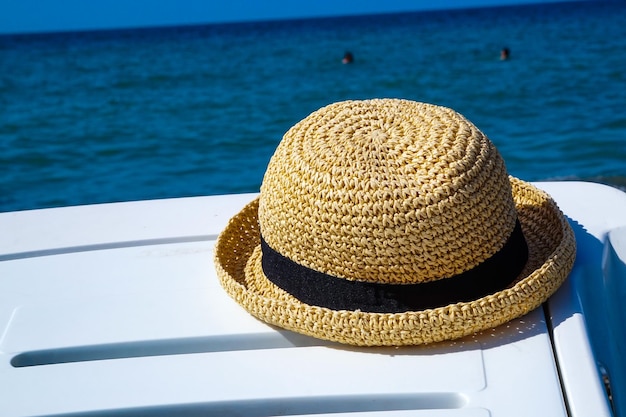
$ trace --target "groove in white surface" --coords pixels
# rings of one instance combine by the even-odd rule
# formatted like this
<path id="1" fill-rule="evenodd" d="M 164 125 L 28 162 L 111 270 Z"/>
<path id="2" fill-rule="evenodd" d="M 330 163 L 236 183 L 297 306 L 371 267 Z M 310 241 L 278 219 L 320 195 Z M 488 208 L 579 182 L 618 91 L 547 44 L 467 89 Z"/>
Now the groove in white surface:
<path id="1" fill-rule="evenodd" d="M 258 399 L 230 401 L 220 401 L 204 403 L 111 410 L 93 411 L 85 413 L 58 414 L 54 417 L 102 417 L 106 416 L 125 417 L 135 417 L 148 415 L 153 417 L 168 416 L 180 416 L 189 417 L 214 415 L 219 416 L 235 415 L 241 417 L 298 416 L 304 414 L 312 415 L 342 413 L 364 413 L 382 411 L 387 412 L 405 410 L 447 410 L 460 409 L 465 405 L 466 401 L 463 395 L 456 393 L 416 393 L 410 394 L 353 395 L 322 396 Z M 469 415 L 453 413 L 448 415 Z"/>
<path id="2" fill-rule="evenodd" d="M 324 344 L 324 342 L 311 338 L 293 335 L 288 338 L 282 337 L 278 331 L 274 333 L 248 334 L 212 336 L 180 339 L 128 342 L 39 350 L 20 353 L 12 358 L 10 362 L 13 367 L 20 368 L 34 366 L 116 359 L 184 354 L 269 349 L 275 349 L 295 347 L 294 338 L 298 346 L 316 346 Z"/>
<path id="3" fill-rule="evenodd" d="M 103 250 L 136 247 L 141 247 L 157 245 L 211 241 L 217 239 L 217 235 L 199 235 L 197 236 L 189 236 L 166 238 L 138 240 L 96 244 L 55 248 L 14 253 L 0 255 L 0 261 L 5 261 L 30 258 L 48 256 Z"/>

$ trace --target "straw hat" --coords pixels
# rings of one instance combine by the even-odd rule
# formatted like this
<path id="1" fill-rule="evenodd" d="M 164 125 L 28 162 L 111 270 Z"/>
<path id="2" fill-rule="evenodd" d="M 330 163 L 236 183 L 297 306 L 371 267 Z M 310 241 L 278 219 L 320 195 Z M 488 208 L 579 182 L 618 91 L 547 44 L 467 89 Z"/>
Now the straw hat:
<path id="1" fill-rule="evenodd" d="M 568 222 L 550 196 L 526 182 L 507 175 L 504 162 L 491 141 L 469 121 L 451 109 L 407 100 L 384 99 L 335 103 L 313 113 L 287 131 L 269 163 L 258 197 L 232 218 L 218 238 L 215 251 L 215 262 L 220 282 L 229 295 L 253 315 L 270 324 L 315 337 L 355 345 L 413 345 L 458 338 L 499 325 L 535 309 L 557 290 L 571 269 L 575 256 L 575 239 Z"/>

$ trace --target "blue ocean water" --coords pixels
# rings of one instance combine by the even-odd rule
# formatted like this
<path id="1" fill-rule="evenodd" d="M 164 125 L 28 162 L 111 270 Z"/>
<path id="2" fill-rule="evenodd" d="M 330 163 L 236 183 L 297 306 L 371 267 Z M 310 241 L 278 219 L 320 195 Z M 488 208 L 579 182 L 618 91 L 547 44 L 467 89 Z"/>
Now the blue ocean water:
<path id="1" fill-rule="evenodd" d="M 626 185 L 626 2 L 581 2 L 352 17 L 112 31 L 0 36 L 0 211 L 131 200 L 258 191 L 268 161 L 285 131 L 312 111 L 338 100 L 380 97 L 399 97 L 449 106 L 465 115 L 490 137 L 504 157 L 510 173 L 526 180 L 583 179 Z M 353 65 L 341 65 L 341 58 L 347 49 L 356 56 Z M 505 45 L 512 52 L 509 60 L 501 61 L 498 54 Z"/>

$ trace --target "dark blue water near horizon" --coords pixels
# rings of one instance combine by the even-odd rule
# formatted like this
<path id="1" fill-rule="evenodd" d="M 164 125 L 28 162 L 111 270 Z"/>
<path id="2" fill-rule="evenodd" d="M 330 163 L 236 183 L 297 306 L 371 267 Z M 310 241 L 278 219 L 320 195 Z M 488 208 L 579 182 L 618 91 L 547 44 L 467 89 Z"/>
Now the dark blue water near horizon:
<path id="1" fill-rule="evenodd" d="M 131 200 L 258 191 L 268 161 L 286 129 L 313 111 L 336 100 L 397 97 L 445 105 L 462 113 L 488 135 L 502 153 L 510 173 L 525 180 L 584 179 L 626 187 L 626 2 L 591 1 L 492 8 L 300 20 L 107 31 L 0 36 L 0 211 Z M 351 50 L 356 58 L 352 65 L 340 64 L 345 50 Z M 504 46 L 511 50 L 510 60 L 501 61 L 498 54 Z"/>

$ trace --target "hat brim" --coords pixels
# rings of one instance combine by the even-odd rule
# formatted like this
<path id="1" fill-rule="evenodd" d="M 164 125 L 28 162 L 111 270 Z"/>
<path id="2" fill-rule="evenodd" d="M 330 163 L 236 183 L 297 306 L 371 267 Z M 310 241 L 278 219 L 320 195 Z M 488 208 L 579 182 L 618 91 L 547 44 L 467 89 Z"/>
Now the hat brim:
<path id="1" fill-rule="evenodd" d="M 554 293 L 567 277 L 573 265 L 576 249 L 574 234 L 566 218 L 549 195 L 528 183 L 509 176 L 519 220 L 529 248 L 529 258 L 523 271 L 508 288 L 469 302 L 462 302 L 426 310 L 397 313 L 373 313 L 342 310 L 338 311 L 303 303 L 275 285 L 266 278 L 261 267 L 260 233 L 257 216 L 259 199 L 255 199 L 232 218 L 217 240 L 215 250 L 215 264 L 220 282 L 228 294 L 251 314 L 270 324 L 318 338 L 358 346 L 394 346 L 423 344 L 459 338 L 500 325 L 521 316 L 538 307 Z"/>

